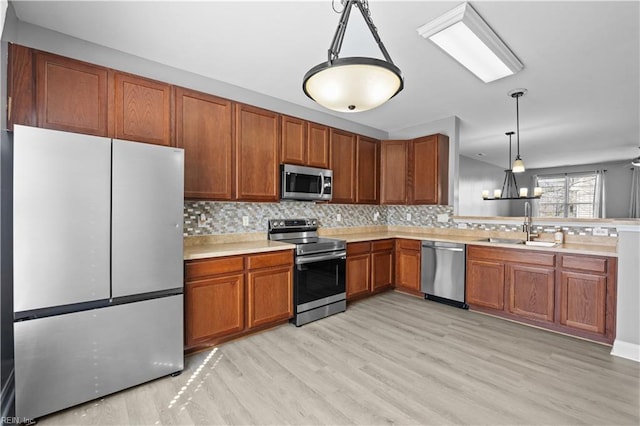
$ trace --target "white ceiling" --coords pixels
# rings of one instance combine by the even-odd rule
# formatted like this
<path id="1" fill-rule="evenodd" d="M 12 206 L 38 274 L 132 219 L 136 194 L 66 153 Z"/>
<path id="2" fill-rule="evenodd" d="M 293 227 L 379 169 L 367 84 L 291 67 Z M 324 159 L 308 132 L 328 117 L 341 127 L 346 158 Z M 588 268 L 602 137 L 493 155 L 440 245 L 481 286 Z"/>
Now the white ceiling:
<path id="1" fill-rule="evenodd" d="M 527 88 L 529 92 L 520 101 L 520 128 L 521 154 L 528 168 L 622 160 L 638 156 L 640 141 L 640 74 L 640 3 L 636 1 L 507 2 L 473 1 L 473 6 L 525 65 L 524 71 L 486 85 L 417 32 L 417 28 L 456 6 L 459 2 L 403 1 L 370 0 L 371 13 L 381 37 L 395 64 L 404 72 L 405 89 L 393 99 L 377 109 L 360 113 L 342 114 L 326 111 L 302 94 L 302 77 L 311 67 L 324 61 L 339 18 L 329 0 L 317 1 L 224 1 L 104 2 L 12 1 L 20 20 L 138 56 L 262 93 L 313 109 L 321 110 L 390 133 L 455 115 L 461 119 L 460 153 L 504 167 L 507 162 L 508 140 L 504 133 L 515 129 L 515 101 L 506 94 L 513 88 Z M 357 10 L 353 10 L 340 57 L 373 55 L 381 57 Z"/>

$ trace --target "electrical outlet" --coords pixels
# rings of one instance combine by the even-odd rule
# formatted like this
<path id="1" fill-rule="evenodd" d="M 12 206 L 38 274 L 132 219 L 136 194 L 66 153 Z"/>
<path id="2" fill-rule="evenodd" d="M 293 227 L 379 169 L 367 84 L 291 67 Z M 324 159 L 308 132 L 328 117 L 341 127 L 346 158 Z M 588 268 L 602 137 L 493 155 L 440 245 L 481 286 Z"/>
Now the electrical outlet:
<path id="1" fill-rule="evenodd" d="M 377 222 L 379 218 L 379 214 L 378 212 L 374 212 L 373 217 L 373 221 L 376 222 Z"/>
<path id="2" fill-rule="evenodd" d="M 412 216 L 411 213 L 407 213 L 406 215 L 406 219 L 407 221 L 411 221 L 412 220 Z"/>
<path id="3" fill-rule="evenodd" d="M 336 220 L 337 222 L 341 222 L 342 220 L 342 216 L 339 212 L 336 216 Z"/>
<path id="4" fill-rule="evenodd" d="M 199 227 L 203 226 L 206 222 L 207 219 L 205 214 L 203 213 L 197 216 L 197 224 Z"/>
<path id="5" fill-rule="evenodd" d="M 595 227 L 594 229 L 593 227 L 592 234 L 594 236 L 609 236 L 608 229 L 599 227 Z"/>
<path id="6" fill-rule="evenodd" d="M 445 223 L 449 221 L 449 215 L 445 213 L 446 214 L 438 214 L 437 217 L 437 222 L 440 222 Z"/>
<path id="7" fill-rule="evenodd" d="M 249 217 L 247 216 L 243 216 L 242 219 L 242 223 L 244 227 L 249 226 Z"/>

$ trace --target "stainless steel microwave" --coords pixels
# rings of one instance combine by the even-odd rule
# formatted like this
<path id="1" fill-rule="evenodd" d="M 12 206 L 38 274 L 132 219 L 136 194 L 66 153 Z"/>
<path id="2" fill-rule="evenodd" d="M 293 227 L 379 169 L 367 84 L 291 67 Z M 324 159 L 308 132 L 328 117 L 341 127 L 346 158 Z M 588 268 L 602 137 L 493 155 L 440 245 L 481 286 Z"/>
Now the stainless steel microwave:
<path id="1" fill-rule="evenodd" d="M 281 164 L 281 199 L 286 200 L 314 200 L 329 201 L 332 197 L 332 178 L 333 174 L 332 170 L 309 167 L 287 164 Z"/>

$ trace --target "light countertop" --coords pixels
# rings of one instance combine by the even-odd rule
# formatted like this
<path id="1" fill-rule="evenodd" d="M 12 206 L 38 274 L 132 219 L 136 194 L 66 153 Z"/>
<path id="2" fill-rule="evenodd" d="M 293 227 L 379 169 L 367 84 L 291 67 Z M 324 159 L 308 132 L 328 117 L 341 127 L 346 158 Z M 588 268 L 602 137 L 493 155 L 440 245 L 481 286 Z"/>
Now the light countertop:
<path id="1" fill-rule="evenodd" d="M 488 231 L 478 232 L 461 231 L 453 229 L 416 228 L 398 227 L 387 229 L 376 227 L 359 229 L 320 229 L 320 235 L 333 238 L 342 239 L 349 243 L 396 238 L 464 243 L 489 247 L 498 247 L 519 250 L 529 250 L 617 257 L 617 247 L 611 238 L 594 241 L 592 237 L 584 242 L 579 240 L 567 241 L 563 244 L 551 247 L 531 246 L 522 244 L 490 243 L 485 240 L 490 236 L 504 238 L 522 238 L 518 233 L 497 233 L 493 232 L 489 235 Z M 275 251 L 295 249 L 295 245 L 279 242 L 266 240 L 266 235 L 259 233 L 220 236 L 198 237 L 185 237 L 184 259 L 189 260 Z"/>

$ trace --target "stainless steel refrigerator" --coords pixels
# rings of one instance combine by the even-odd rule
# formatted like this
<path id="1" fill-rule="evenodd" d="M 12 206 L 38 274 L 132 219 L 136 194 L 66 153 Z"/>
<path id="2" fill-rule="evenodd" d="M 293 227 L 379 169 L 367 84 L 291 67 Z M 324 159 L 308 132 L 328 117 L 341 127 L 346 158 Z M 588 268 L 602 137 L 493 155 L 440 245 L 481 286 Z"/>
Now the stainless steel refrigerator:
<path id="1" fill-rule="evenodd" d="M 172 148 L 16 125 L 13 132 L 14 330 L 15 360 L 16 417 L 35 418 L 138 384 L 183 370 L 183 149 Z"/>

